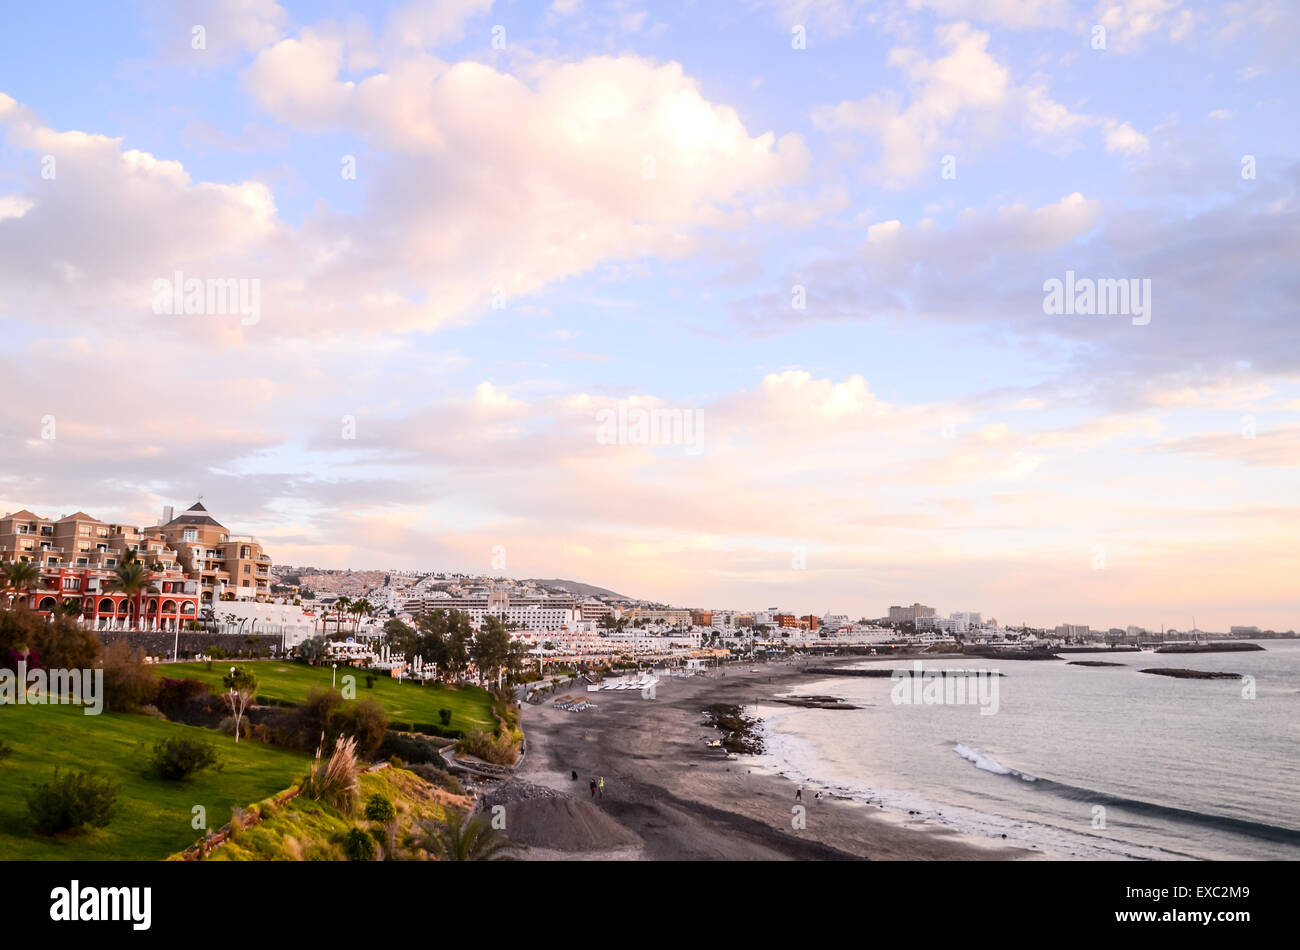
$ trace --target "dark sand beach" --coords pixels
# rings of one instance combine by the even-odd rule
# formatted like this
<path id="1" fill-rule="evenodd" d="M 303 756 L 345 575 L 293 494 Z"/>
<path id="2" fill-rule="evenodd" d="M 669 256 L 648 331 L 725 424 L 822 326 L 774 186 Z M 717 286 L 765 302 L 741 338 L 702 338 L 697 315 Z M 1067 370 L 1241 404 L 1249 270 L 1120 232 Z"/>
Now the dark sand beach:
<path id="1" fill-rule="evenodd" d="M 801 662 L 758 664 L 754 674 L 747 665 L 686 679 L 662 677 L 651 700 L 636 690 L 586 693 L 597 707 L 576 713 L 555 709 L 549 701 L 537 706 L 524 704 L 522 720 L 529 748 L 518 778 L 592 803 L 641 842 L 598 851 L 577 843 L 566 848 L 563 828 L 557 825 L 546 847 L 531 847 L 526 858 L 578 860 L 1002 860 L 1044 857 L 1041 853 L 1015 849 L 929 825 L 858 802 L 832 798 L 814 799 L 816 785 L 805 786 L 806 828 L 792 828 L 796 784 L 778 775 L 751 772 L 747 757 L 727 758 L 723 751 L 705 745 L 720 734 L 704 722 L 702 710 L 712 703 L 749 704 L 794 691 L 818 674 L 803 674 Z M 592 800 L 587 781 L 604 776 L 604 795 Z M 576 684 L 559 692 L 577 695 L 584 688 Z"/>

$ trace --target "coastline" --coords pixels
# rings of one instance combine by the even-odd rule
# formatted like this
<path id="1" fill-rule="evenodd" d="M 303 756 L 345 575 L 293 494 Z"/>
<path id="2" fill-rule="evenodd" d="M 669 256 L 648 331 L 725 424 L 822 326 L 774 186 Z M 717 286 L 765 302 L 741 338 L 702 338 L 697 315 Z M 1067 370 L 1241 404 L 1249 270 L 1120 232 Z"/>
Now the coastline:
<path id="1" fill-rule="evenodd" d="M 537 860 L 1011 860 L 1042 859 L 1048 855 L 914 820 L 903 814 L 830 794 L 816 801 L 817 784 L 805 785 L 806 827 L 792 828 L 796 782 L 760 767 L 749 756 L 730 757 L 705 745 L 719 733 L 703 723 L 702 711 L 712 703 L 771 704 L 774 697 L 797 688 L 799 681 L 824 675 L 802 670 L 807 661 L 756 663 L 757 674 L 746 664 L 689 678 L 661 678 L 653 701 L 634 691 L 591 693 L 595 708 L 576 713 L 554 709 L 550 704 L 524 705 L 521 722 L 529 741 L 529 757 L 516 778 L 577 798 L 589 798 L 587 779 L 603 776 L 607 787 L 595 806 L 640 838 L 642 846 L 608 851 L 533 849 L 524 858 Z M 913 656 L 867 657 L 818 658 L 817 664 L 912 660 Z"/>

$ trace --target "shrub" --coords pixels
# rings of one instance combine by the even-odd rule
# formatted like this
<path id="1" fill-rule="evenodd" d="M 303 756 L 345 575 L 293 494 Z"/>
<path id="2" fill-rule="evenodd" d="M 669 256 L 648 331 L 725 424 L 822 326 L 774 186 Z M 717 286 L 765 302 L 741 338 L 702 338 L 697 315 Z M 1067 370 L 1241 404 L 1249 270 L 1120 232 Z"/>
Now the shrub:
<path id="1" fill-rule="evenodd" d="M 379 757 L 398 758 L 404 763 L 440 762 L 439 746 L 426 738 L 389 731 L 385 736 L 378 750 Z"/>
<path id="2" fill-rule="evenodd" d="M 336 741 L 332 755 L 327 762 L 322 763 L 321 758 L 322 747 L 318 747 L 315 764 L 302 785 L 303 794 L 314 800 L 321 801 L 347 814 L 355 811 L 359 793 L 358 773 L 359 769 L 355 752 L 356 740 L 347 736 Z"/>
<path id="3" fill-rule="evenodd" d="M 458 753 L 471 755 L 490 763 L 500 765 L 513 765 L 516 758 L 516 746 L 507 735 L 490 735 L 482 731 L 475 731 L 457 742 L 456 749 Z"/>
<path id="4" fill-rule="evenodd" d="M 94 668 L 101 654 L 101 644 L 93 630 L 78 623 L 72 617 L 55 617 L 34 627 L 28 644 L 40 658 L 43 666 L 48 669 L 89 669 Z"/>
<path id="5" fill-rule="evenodd" d="M 452 710 L 445 708 L 440 708 L 438 714 L 441 725 L 445 727 L 450 725 L 452 718 Z"/>
<path id="6" fill-rule="evenodd" d="M 313 743 L 317 741 L 319 736 L 324 733 L 333 738 L 329 731 L 330 721 L 333 714 L 343 703 L 343 696 L 338 690 L 315 687 L 309 691 L 305 700 L 299 708 L 301 719 L 301 730 Z"/>
<path id="7" fill-rule="evenodd" d="M 162 678 L 153 704 L 170 718 L 174 718 L 187 706 L 196 700 L 211 696 L 212 692 L 204 682 L 191 678 L 178 679 Z"/>
<path id="8" fill-rule="evenodd" d="M 377 849 L 375 841 L 370 834 L 357 826 L 348 831 L 343 840 L 343 849 L 348 861 L 360 861 L 367 862 L 375 860 Z"/>
<path id="9" fill-rule="evenodd" d="M 156 777 L 171 781 L 186 780 L 197 772 L 210 768 L 220 771 L 221 764 L 214 746 L 198 738 L 180 735 L 161 740 L 153 746 L 150 771 Z"/>
<path id="10" fill-rule="evenodd" d="M 38 833 L 48 835 L 89 827 L 104 827 L 109 823 L 116 808 L 118 786 L 109 779 L 100 777 L 90 772 L 70 772 L 62 774 L 56 769 L 52 781 L 36 786 L 27 795 L 30 825 Z"/>
<path id="11" fill-rule="evenodd" d="M 383 741 L 388 725 L 388 715 L 382 706 L 374 700 L 363 700 L 335 709 L 330 717 L 328 730 L 335 735 L 345 735 L 353 737 L 356 741 L 358 754 L 364 757 L 372 756 Z"/>
<path id="12" fill-rule="evenodd" d="M 111 711 L 130 711 L 147 704 L 154 704 L 160 685 L 159 678 L 154 667 L 146 662 L 143 650 L 132 651 L 125 640 L 116 642 L 105 650 L 102 661 L 107 708 Z"/>
<path id="13" fill-rule="evenodd" d="M 367 689 L 373 688 L 375 681 L 375 675 L 368 673 L 365 676 L 365 683 Z"/>
<path id="14" fill-rule="evenodd" d="M 13 754 L 13 748 L 7 744 L 4 740 L 0 740 L 0 761 L 5 760 Z"/>
<path id="15" fill-rule="evenodd" d="M 365 805 L 364 815 L 367 820 L 382 823 L 393 821 L 396 817 L 396 810 L 391 800 L 381 794 L 377 793 L 370 796 Z"/>

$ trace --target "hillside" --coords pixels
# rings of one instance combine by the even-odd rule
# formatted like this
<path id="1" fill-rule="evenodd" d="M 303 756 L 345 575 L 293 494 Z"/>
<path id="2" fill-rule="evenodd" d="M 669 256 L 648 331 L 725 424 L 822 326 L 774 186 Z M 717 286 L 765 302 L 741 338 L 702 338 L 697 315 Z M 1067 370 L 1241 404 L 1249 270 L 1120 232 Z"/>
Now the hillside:
<path id="1" fill-rule="evenodd" d="M 590 596 L 620 600 L 628 600 L 633 599 L 607 589 L 596 586 L 570 580 L 560 579 L 535 579 L 526 579 L 543 587 L 559 589 L 580 596 Z"/>

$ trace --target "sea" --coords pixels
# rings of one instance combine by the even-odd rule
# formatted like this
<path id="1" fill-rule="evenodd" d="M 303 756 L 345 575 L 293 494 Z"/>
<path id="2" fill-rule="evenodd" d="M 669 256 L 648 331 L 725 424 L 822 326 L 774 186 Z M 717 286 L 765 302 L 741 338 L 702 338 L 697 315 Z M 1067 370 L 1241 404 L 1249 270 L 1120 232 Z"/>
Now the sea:
<path id="1" fill-rule="evenodd" d="M 886 678 L 836 676 L 802 682 L 787 695 L 830 695 L 861 709 L 815 709 L 768 704 L 748 708 L 762 717 L 766 752 L 754 764 L 806 783 L 805 800 L 815 792 L 851 799 L 923 825 L 937 825 L 1059 858 L 1135 860 L 1300 860 L 1300 641 L 1264 640 L 1260 652 L 1158 654 L 1151 652 L 1062 654 L 1062 660 L 1026 661 L 973 658 L 924 660 L 921 668 L 997 671 L 996 708 L 990 700 L 993 680 L 985 679 L 985 695 L 968 688 L 969 703 L 895 702 L 914 687 Z M 1240 674 L 1241 679 L 1195 680 L 1140 673 L 1148 668 L 1179 668 Z M 890 658 L 856 665 L 914 672 L 913 660 Z M 1119 663 L 1114 668 L 1068 665 L 1071 660 Z"/>

